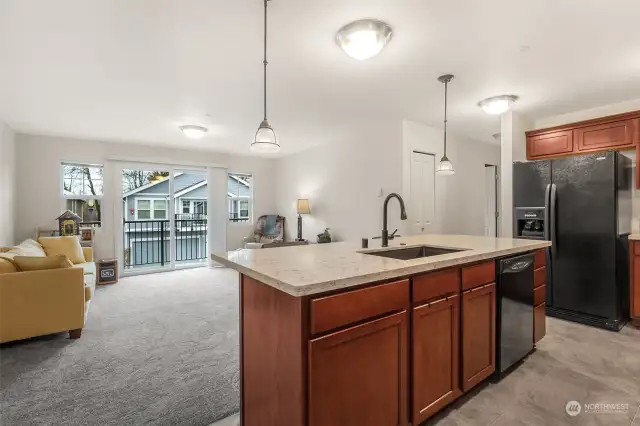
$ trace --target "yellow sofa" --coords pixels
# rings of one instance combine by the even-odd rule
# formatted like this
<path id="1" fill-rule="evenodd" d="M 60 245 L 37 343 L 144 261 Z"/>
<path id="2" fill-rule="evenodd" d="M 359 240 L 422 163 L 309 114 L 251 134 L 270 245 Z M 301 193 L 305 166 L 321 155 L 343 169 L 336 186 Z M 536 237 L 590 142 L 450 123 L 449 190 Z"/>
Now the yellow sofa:
<path id="1" fill-rule="evenodd" d="M 83 248 L 85 262 L 68 268 L 20 272 L 11 259 L 16 256 L 46 256 L 45 252 L 39 244 L 32 240 L 26 240 L 18 246 L 0 249 L 0 343 L 61 332 L 68 331 L 71 338 L 79 338 L 87 318 L 90 302 L 95 290 L 95 265 L 91 248 Z"/>

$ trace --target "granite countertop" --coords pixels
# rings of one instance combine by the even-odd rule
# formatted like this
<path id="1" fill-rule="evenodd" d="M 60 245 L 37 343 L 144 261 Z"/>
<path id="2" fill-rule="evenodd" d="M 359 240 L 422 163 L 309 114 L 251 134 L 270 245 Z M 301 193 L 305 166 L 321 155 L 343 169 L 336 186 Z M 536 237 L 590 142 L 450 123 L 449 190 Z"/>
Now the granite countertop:
<path id="1" fill-rule="evenodd" d="M 628 239 L 631 240 L 640 240 L 640 233 L 633 233 L 629 235 Z"/>
<path id="2" fill-rule="evenodd" d="M 370 247 L 362 250 L 358 244 L 348 242 L 250 250 L 245 249 L 224 253 L 211 253 L 212 260 L 289 294 L 297 297 L 346 288 L 367 283 L 395 278 L 498 257 L 530 251 L 550 246 L 551 242 L 545 241 L 477 236 L 432 234 L 397 238 L 389 242 L 389 247 L 385 249 L 381 248 L 381 240 L 370 240 Z M 416 246 L 424 245 L 466 250 L 447 254 L 409 260 L 400 260 L 364 254 L 368 252 Z"/>

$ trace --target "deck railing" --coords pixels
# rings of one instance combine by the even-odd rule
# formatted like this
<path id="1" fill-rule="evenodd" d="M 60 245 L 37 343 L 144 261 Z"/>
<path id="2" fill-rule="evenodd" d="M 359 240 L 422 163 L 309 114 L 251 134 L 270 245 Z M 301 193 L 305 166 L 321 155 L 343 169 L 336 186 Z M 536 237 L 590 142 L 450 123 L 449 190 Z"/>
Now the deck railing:
<path id="1" fill-rule="evenodd" d="M 124 221 L 124 263 L 126 268 L 156 265 L 162 267 L 170 263 L 170 220 L 136 220 L 134 221 Z M 207 234 L 207 216 L 201 215 L 196 218 L 182 218 L 187 215 L 176 215 L 175 224 L 175 262 L 201 261 L 206 260 Z"/>

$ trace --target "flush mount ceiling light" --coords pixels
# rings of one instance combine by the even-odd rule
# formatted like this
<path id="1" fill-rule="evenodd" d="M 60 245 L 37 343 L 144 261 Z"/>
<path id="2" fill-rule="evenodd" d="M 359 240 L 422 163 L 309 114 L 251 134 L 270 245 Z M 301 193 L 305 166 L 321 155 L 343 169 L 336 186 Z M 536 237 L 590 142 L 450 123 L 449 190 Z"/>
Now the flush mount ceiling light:
<path id="1" fill-rule="evenodd" d="M 436 170 L 436 174 L 443 176 L 454 175 L 455 171 L 451 162 L 446 155 L 447 139 L 447 103 L 448 83 L 455 77 L 450 74 L 439 76 L 438 81 L 445 84 L 445 91 L 444 114 L 444 154 L 440 161 Z"/>
<path id="2" fill-rule="evenodd" d="M 501 95 L 493 97 L 480 101 L 478 104 L 486 113 L 492 115 L 496 115 L 501 114 L 509 110 L 511 106 L 519 97 L 512 95 Z"/>
<path id="3" fill-rule="evenodd" d="M 179 127 L 182 132 L 190 139 L 199 139 L 203 137 L 208 131 L 208 129 L 204 127 L 195 125 L 185 125 Z"/>
<path id="4" fill-rule="evenodd" d="M 263 63 L 264 75 L 264 88 L 263 95 L 264 117 L 255 135 L 254 140 L 251 144 L 251 150 L 256 152 L 273 153 L 280 151 L 280 146 L 277 142 L 277 138 L 275 132 L 267 120 L 267 64 L 268 66 L 267 57 L 267 2 L 271 0 L 264 0 L 264 58 Z"/>
<path id="5" fill-rule="evenodd" d="M 392 36 L 392 30 L 389 25 L 381 21 L 369 19 L 363 19 L 348 24 L 342 27 L 336 34 L 336 42 L 348 55 L 357 60 L 365 60 L 375 56 L 387 45 Z"/>

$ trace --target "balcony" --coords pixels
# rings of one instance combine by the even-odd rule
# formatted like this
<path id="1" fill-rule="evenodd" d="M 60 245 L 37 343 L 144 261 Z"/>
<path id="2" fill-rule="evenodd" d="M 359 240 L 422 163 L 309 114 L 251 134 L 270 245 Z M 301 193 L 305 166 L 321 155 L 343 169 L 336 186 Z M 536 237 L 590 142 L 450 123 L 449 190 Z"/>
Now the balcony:
<path id="1" fill-rule="evenodd" d="M 126 271 L 136 268 L 159 268 L 168 267 L 171 263 L 171 245 L 170 220 L 146 220 L 124 221 L 123 239 L 124 243 L 124 265 Z M 175 214 L 175 264 L 205 263 L 207 259 L 207 217 L 202 214 Z"/>

